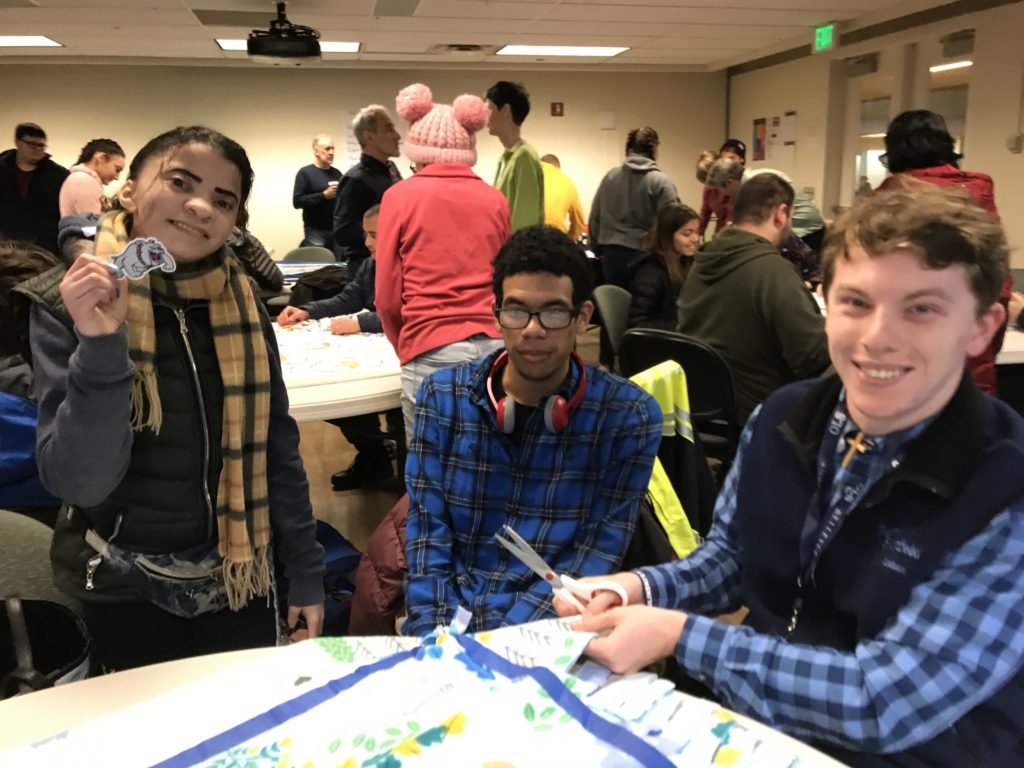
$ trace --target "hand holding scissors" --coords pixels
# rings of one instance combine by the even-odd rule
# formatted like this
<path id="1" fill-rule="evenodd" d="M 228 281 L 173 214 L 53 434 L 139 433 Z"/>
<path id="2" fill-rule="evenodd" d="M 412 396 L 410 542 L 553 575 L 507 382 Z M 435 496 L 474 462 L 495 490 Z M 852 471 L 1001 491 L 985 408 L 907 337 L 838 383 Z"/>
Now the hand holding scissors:
<path id="1" fill-rule="evenodd" d="M 628 599 L 625 589 L 617 583 L 610 581 L 583 582 L 566 575 L 558 575 L 522 537 L 507 524 L 502 527 L 502 534 L 495 534 L 496 540 L 539 576 L 550 584 L 554 595 L 574 606 L 582 615 L 585 611 L 585 606 L 577 598 L 582 598 L 588 602 L 592 599 L 595 593 L 602 591 L 611 591 L 620 598 L 622 606 L 628 605 Z"/>

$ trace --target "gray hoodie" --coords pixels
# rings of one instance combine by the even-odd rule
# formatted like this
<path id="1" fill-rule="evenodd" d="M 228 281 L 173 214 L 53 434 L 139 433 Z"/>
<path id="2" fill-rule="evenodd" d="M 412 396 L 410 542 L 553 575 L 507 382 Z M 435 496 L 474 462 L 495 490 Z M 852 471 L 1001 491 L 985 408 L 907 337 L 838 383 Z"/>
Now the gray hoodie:
<path id="1" fill-rule="evenodd" d="M 641 240 L 653 225 L 659 212 L 667 205 L 679 199 L 676 188 L 666 175 L 659 170 L 654 160 L 641 155 L 627 155 L 622 165 L 609 171 L 602 180 L 592 203 L 589 222 L 590 243 L 597 245 L 617 245 L 641 251 Z"/>

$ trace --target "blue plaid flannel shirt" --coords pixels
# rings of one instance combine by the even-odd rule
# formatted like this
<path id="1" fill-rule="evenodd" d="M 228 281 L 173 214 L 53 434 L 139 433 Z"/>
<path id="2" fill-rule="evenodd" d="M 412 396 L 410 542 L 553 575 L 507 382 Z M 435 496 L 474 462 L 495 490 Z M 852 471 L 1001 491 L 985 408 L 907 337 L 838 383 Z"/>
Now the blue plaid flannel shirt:
<path id="1" fill-rule="evenodd" d="M 451 620 L 459 604 L 472 611 L 471 631 L 522 623 L 552 615 L 550 586 L 494 541 L 503 524 L 508 523 L 556 570 L 575 576 L 601 575 L 617 570 L 630 540 L 649 481 L 660 438 L 661 413 L 654 399 L 633 383 L 588 367 L 586 395 L 560 435 L 545 428 L 541 408 L 531 413 L 521 440 L 514 444 L 500 432 L 485 387 L 494 354 L 477 361 L 443 370 L 428 377 L 420 388 L 405 477 L 410 501 L 407 533 L 406 634 L 422 635 Z M 562 394 L 567 399 L 579 380 L 576 365 Z"/>
<path id="2" fill-rule="evenodd" d="M 797 644 L 708 618 L 739 608 L 742 559 L 736 522 L 736 493 L 745 451 L 761 408 L 757 407 L 743 432 L 736 459 L 717 500 L 714 525 L 705 543 L 687 559 L 666 565 L 640 569 L 650 582 L 653 605 L 690 612 L 675 652 L 682 667 L 712 688 L 728 706 L 798 737 L 832 742 L 859 751 L 896 752 L 928 740 L 994 694 L 1024 667 L 1024 503 L 1018 502 L 995 517 L 986 528 L 949 557 L 928 581 L 915 587 L 908 602 L 878 636 L 861 642 L 851 653 Z"/>

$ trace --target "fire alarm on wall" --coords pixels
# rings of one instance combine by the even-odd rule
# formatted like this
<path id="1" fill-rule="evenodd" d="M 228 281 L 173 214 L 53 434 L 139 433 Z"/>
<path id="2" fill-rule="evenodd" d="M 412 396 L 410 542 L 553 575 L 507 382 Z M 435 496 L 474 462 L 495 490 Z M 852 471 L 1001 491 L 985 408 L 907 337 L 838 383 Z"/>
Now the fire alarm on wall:
<path id="1" fill-rule="evenodd" d="M 551 102 L 550 112 L 551 116 L 556 117 L 561 117 L 564 115 L 563 106 L 563 102 Z"/>

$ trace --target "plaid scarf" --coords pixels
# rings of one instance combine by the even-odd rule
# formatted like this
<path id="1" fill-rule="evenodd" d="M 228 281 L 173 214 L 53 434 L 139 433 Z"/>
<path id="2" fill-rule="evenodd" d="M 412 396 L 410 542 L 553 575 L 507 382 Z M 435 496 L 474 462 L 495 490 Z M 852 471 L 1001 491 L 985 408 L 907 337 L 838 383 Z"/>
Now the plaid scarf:
<path id="1" fill-rule="evenodd" d="M 129 283 L 128 330 L 129 353 L 136 370 L 132 391 L 132 430 L 149 428 L 158 434 L 162 419 L 155 364 L 156 342 L 153 305 L 154 294 L 173 306 L 182 306 L 186 300 L 208 300 L 211 327 L 224 388 L 222 453 L 223 461 L 217 494 L 218 550 L 224 561 L 223 575 L 230 607 L 238 611 L 253 596 L 268 594 L 271 582 L 268 555 L 270 533 L 266 465 L 266 454 L 270 401 L 270 378 L 268 357 L 255 297 L 242 270 L 221 252 L 207 259 L 204 267 L 165 274 L 157 270 Z M 130 242 L 126 227 L 127 213 L 116 211 L 104 215 L 98 224 L 95 257 L 108 262 Z"/>

